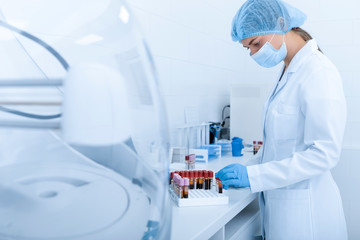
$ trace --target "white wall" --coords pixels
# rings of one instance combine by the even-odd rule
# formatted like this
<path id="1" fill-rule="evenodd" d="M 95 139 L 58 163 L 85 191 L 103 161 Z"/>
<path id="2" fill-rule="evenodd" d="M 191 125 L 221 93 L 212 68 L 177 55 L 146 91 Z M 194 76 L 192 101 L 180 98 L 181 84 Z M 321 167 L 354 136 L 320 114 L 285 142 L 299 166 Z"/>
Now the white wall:
<path id="1" fill-rule="evenodd" d="M 308 14 L 308 21 L 304 26 L 317 41 L 324 53 L 332 60 L 339 70 L 343 80 L 345 94 L 347 101 L 348 112 L 347 125 L 344 138 L 343 151 L 339 164 L 332 172 L 342 195 L 343 203 L 349 234 L 349 239 L 360 239 L 360 210 L 357 199 L 360 199 L 360 188 L 356 186 L 360 183 L 359 173 L 355 170 L 360 169 L 359 153 L 360 155 L 360 112 L 359 108 L 360 98 L 360 62 L 358 59 L 360 52 L 360 15 L 358 10 L 360 9 L 360 2 L 356 0 L 293 0 L 293 4 Z"/>
<path id="2" fill-rule="evenodd" d="M 159 75 L 162 94 L 166 103 L 170 128 L 172 144 L 176 144 L 176 127 L 184 124 L 184 108 L 194 106 L 199 108 L 201 121 L 220 121 L 222 107 L 230 102 L 229 96 L 231 84 L 247 82 L 260 82 L 275 81 L 279 67 L 272 69 L 265 69 L 260 67 L 249 57 L 240 44 L 232 42 L 230 36 L 230 26 L 232 18 L 244 0 L 129 0 L 128 2 L 139 21 L 154 56 Z M 354 207 L 356 199 L 360 199 L 360 191 L 353 190 L 359 182 L 355 183 L 350 181 L 349 174 L 357 174 L 353 169 L 360 169 L 360 161 L 356 161 L 354 149 L 360 149 L 360 109 L 357 105 L 360 101 L 360 62 L 358 58 L 360 54 L 360 2 L 356 0 L 288 0 L 289 3 L 299 8 L 308 15 L 308 19 L 303 28 L 316 38 L 323 51 L 337 66 L 342 76 L 348 105 L 348 119 L 344 142 L 345 151 L 339 164 L 335 171 L 335 178 L 339 184 L 343 198 L 349 230 L 350 239 L 360 239 L 360 225 L 355 221 L 360 215 L 360 209 Z"/>
<path id="3" fill-rule="evenodd" d="M 170 0 L 132 0 L 128 2 L 140 22 L 155 59 L 161 83 L 162 92 L 167 108 L 171 134 L 172 145 L 176 145 L 176 127 L 184 125 L 184 108 L 194 106 L 198 108 L 201 121 L 220 121 L 222 108 L 230 102 L 230 85 L 247 79 L 248 65 L 251 65 L 250 69 L 260 69 L 261 72 L 266 73 L 244 55 L 243 47 L 231 41 L 230 34 L 230 26 L 232 18 L 243 1 L 230 0 L 226 2 L 218 0 L 184 0 L 180 1 Z"/>

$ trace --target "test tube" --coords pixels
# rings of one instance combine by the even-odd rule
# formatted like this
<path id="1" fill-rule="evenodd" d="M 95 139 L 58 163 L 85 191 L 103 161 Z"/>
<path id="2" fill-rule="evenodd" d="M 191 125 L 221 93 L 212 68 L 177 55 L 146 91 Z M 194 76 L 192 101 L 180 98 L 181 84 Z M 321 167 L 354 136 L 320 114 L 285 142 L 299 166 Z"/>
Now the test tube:
<path id="1" fill-rule="evenodd" d="M 222 193 L 223 192 L 222 189 L 222 184 L 220 179 L 218 178 L 216 178 L 216 182 L 217 188 L 218 193 Z"/>
<path id="2" fill-rule="evenodd" d="M 190 171 L 189 176 L 190 180 L 189 178 L 189 187 L 190 189 L 194 189 L 194 171 Z"/>
<path id="3" fill-rule="evenodd" d="M 174 174 L 175 176 L 175 174 L 180 175 L 180 172 L 179 171 L 175 171 Z"/>
<path id="4" fill-rule="evenodd" d="M 204 185 L 203 182 L 204 182 L 203 171 L 198 171 L 198 181 L 199 185 L 198 189 L 203 189 L 204 188 L 203 185 Z"/>
<path id="5" fill-rule="evenodd" d="M 198 183 L 198 176 L 197 171 L 193 171 L 194 173 L 194 189 L 197 189 Z"/>
<path id="6" fill-rule="evenodd" d="M 178 176 L 180 175 L 174 174 L 173 183 L 173 189 L 177 196 L 178 194 L 178 186 L 177 188 L 178 184 Z"/>
<path id="7" fill-rule="evenodd" d="M 192 169 L 196 169 L 195 168 L 196 155 L 195 154 L 191 154 L 190 156 L 189 154 L 189 169 L 194 170 Z"/>
<path id="8" fill-rule="evenodd" d="M 204 179 L 205 184 L 204 185 L 205 190 L 209 190 L 209 182 L 208 175 L 208 171 L 203 171 Z"/>
<path id="9" fill-rule="evenodd" d="M 258 141 L 258 150 L 260 150 L 260 149 L 263 144 L 263 142 L 262 141 Z"/>
<path id="10" fill-rule="evenodd" d="M 196 181 L 196 189 L 200 189 L 200 171 L 195 171 Z"/>
<path id="11" fill-rule="evenodd" d="M 189 181 L 189 178 L 184 178 L 183 194 L 183 198 L 188 198 Z"/>
<path id="12" fill-rule="evenodd" d="M 255 141 L 253 141 L 253 154 L 255 155 L 257 152 L 257 142 Z"/>
<path id="13" fill-rule="evenodd" d="M 179 188 L 178 189 L 179 193 L 178 197 L 179 195 L 179 198 L 183 198 L 183 190 L 184 182 L 184 178 L 180 178 L 179 181 Z"/>
<path id="14" fill-rule="evenodd" d="M 189 178 L 190 177 L 189 173 L 190 175 L 190 171 L 185 171 L 184 177 Z"/>
<path id="15" fill-rule="evenodd" d="M 190 167 L 190 160 L 189 155 L 186 155 L 185 157 L 186 169 L 188 169 L 189 171 Z"/>
<path id="16" fill-rule="evenodd" d="M 214 176 L 213 171 L 209 171 L 209 190 L 213 189 L 212 188 L 213 176 Z"/>
<path id="17" fill-rule="evenodd" d="M 180 175 L 176 173 L 174 173 L 172 183 L 172 189 L 176 192 L 177 192 L 177 188 L 178 178 L 180 178 Z"/>
<path id="18" fill-rule="evenodd" d="M 171 185 L 173 178 L 173 176 L 174 172 L 171 172 L 170 175 L 169 181 L 169 185 Z"/>

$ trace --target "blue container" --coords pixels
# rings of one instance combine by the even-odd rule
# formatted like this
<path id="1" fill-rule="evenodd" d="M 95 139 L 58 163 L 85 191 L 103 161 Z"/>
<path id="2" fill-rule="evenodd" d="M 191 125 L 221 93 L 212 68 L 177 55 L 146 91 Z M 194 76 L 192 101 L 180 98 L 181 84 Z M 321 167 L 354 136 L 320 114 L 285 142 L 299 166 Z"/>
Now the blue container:
<path id="1" fill-rule="evenodd" d="M 231 144 L 232 146 L 232 156 L 236 156 L 235 157 L 239 156 L 243 156 L 242 151 L 242 150 L 244 147 L 243 143 L 243 139 L 236 137 L 235 136 L 232 140 Z"/>

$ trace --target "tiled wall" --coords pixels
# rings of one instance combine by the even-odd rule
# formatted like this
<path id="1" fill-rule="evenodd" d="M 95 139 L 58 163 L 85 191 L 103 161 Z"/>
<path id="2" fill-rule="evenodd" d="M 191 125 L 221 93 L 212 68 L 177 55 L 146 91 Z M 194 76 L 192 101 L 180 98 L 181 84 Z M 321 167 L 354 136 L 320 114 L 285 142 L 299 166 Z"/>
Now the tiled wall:
<path id="1" fill-rule="evenodd" d="M 230 86 L 237 83 L 275 81 L 279 67 L 272 69 L 265 69 L 260 67 L 249 57 L 240 44 L 232 42 L 230 36 L 230 26 L 232 18 L 244 0 L 127 0 L 130 6 L 137 17 L 152 51 L 159 74 L 162 94 L 167 108 L 172 145 L 176 145 L 176 127 L 184 125 L 184 108 L 189 107 L 198 107 L 201 121 L 220 121 L 222 107 L 230 102 Z M 345 93 L 348 105 L 348 120 L 344 143 L 345 151 L 358 152 L 352 150 L 360 149 L 360 86 L 360 1 L 354 0 L 288 0 L 289 3 L 299 8 L 307 14 L 308 19 L 303 28 L 316 38 L 323 51 L 337 66 L 343 79 Z M 349 171 L 347 154 L 343 154 L 344 158 L 340 161 L 335 177 L 342 183 L 340 189 L 343 195 L 349 230 L 350 239 L 360 239 L 360 233 L 355 226 L 360 213 L 354 209 L 354 193 L 357 200 L 360 196 L 360 192 L 354 192 L 353 183 L 345 184 L 343 179 L 350 179 L 344 177 Z M 352 167 L 360 168 L 360 161 L 352 160 Z"/>

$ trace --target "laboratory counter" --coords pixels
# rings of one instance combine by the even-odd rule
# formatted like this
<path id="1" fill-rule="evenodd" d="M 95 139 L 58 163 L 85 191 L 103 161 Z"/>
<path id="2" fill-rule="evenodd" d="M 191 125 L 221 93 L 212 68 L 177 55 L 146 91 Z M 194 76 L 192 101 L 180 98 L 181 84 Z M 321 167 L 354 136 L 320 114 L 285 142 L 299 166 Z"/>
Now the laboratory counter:
<path id="1" fill-rule="evenodd" d="M 226 205 L 202 206 L 178 207 L 174 201 L 172 201 L 172 227 L 171 240 L 178 240 L 191 239 L 196 240 L 210 239 L 214 240 L 243 239 L 252 239 L 261 234 L 261 226 L 259 209 L 258 205 L 257 194 L 251 193 L 250 188 L 230 188 L 223 193 L 229 195 L 229 203 Z M 196 170 L 206 169 L 216 172 L 222 168 L 230 164 L 235 163 L 245 164 L 253 155 L 250 153 L 246 153 L 241 157 L 237 157 L 227 156 L 209 161 L 207 164 L 196 163 Z M 181 170 L 185 168 L 179 169 L 179 165 L 172 165 L 170 170 Z"/>

